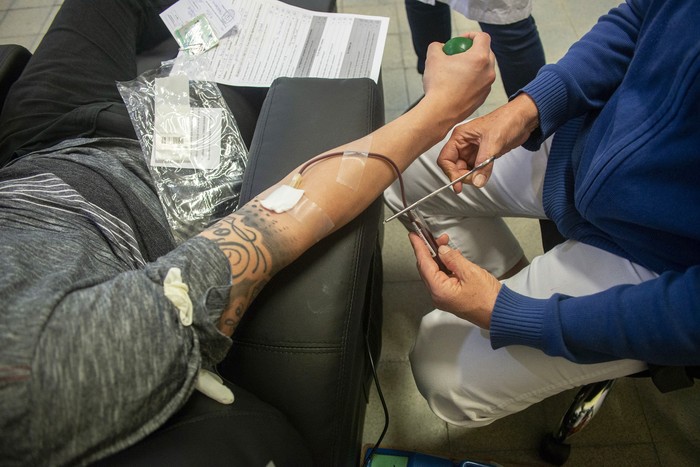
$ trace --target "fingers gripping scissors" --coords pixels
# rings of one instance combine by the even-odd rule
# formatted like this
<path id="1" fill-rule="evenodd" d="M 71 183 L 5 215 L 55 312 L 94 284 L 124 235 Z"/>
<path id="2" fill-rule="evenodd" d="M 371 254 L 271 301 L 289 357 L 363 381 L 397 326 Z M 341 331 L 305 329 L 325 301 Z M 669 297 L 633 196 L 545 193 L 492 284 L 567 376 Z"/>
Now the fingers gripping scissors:
<path id="1" fill-rule="evenodd" d="M 383 221 L 386 223 L 405 213 L 406 213 L 409 221 L 414 231 L 423 241 L 427 247 L 431 255 L 442 271 L 449 275 L 452 273 L 444 264 L 440 259 L 438 255 L 438 245 L 434 237 L 426 225 L 426 224 L 415 207 L 444 190 L 463 180 L 478 170 L 495 161 L 496 155 L 479 164 L 466 173 L 460 176 L 454 180 L 439 188 L 410 205 Z"/>

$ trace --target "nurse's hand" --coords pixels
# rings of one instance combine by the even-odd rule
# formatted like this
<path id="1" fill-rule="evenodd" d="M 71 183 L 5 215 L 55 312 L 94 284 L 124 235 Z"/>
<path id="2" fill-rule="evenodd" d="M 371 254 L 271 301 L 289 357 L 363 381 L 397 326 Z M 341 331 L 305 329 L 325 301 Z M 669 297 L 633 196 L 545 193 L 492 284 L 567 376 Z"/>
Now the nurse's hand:
<path id="1" fill-rule="evenodd" d="M 510 102 L 486 115 L 469 121 L 456 127 L 453 131 L 450 138 L 442 149 L 437 160 L 438 165 L 450 180 L 454 180 L 465 173 L 473 167 L 493 156 L 500 156 L 524 143 L 539 125 L 539 117 L 537 107 L 528 95 L 520 94 Z M 494 164 L 489 164 L 464 181 L 480 188 L 483 187 L 489 179 Z M 455 192 L 461 192 L 463 182 L 459 182 L 454 185 Z"/>
<path id="2" fill-rule="evenodd" d="M 419 274 L 429 290 L 435 307 L 469 321 L 484 329 L 489 329 L 491 316 L 501 285 L 499 281 L 491 274 L 465 258 L 457 251 L 447 246 L 448 237 L 444 234 L 436 240 L 440 246 L 438 255 L 443 262 L 452 273 L 448 275 L 441 271 L 422 240 L 412 232 L 409 237 L 416 256 Z"/>

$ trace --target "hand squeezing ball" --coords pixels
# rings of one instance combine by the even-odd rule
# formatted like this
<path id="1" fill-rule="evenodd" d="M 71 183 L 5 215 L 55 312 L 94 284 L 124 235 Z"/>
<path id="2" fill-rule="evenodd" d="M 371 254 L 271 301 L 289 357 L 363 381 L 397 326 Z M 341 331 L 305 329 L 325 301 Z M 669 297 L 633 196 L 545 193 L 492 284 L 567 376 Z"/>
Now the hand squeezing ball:
<path id="1" fill-rule="evenodd" d="M 450 39 L 444 44 L 443 48 L 443 52 L 448 55 L 452 55 L 464 52 L 470 48 L 473 43 L 472 39 L 464 37 L 458 36 Z"/>

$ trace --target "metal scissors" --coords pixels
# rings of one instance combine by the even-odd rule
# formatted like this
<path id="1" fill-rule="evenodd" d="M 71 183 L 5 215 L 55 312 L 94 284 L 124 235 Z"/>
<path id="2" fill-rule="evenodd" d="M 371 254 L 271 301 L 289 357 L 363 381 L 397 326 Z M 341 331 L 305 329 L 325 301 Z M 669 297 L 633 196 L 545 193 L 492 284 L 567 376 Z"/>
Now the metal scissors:
<path id="1" fill-rule="evenodd" d="M 454 180 L 439 188 L 420 199 L 407 207 L 384 220 L 384 224 L 413 209 L 418 205 L 442 191 L 465 179 L 476 171 L 495 161 L 497 157 L 493 156 L 474 167 L 466 173 L 460 176 Z"/>

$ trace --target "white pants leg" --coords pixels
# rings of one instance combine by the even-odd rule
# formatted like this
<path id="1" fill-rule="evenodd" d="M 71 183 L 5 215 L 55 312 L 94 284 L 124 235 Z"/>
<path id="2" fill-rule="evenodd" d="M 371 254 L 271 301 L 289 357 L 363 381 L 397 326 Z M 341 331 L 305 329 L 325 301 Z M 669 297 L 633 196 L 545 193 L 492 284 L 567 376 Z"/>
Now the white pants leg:
<path id="1" fill-rule="evenodd" d="M 467 426 L 481 426 L 518 411 L 559 392 L 588 383 L 625 376 L 647 369 L 645 363 L 633 360 L 621 360 L 597 364 L 578 364 L 559 357 L 551 357 L 538 350 L 523 346 L 513 346 L 492 350 L 488 332 L 447 312 L 435 310 L 423 318 L 411 356 L 412 369 L 418 388 L 436 414 L 447 422 Z M 514 291 L 536 298 L 545 298 L 556 292 L 574 296 L 591 294 L 618 284 L 634 284 L 657 277 L 655 273 L 610 253 L 576 241 L 569 240 L 533 260 L 532 264 L 504 283 Z"/>
<path id="2" fill-rule="evenodd" d="M 468 426 L 481 426 L 518 411 L 559 392 L 591 382 L 616 378 L 644 370 L 647 364 L 639 361 L 624 360 L 588 365 L 577 364 L 562 358 L 549 356 L 538 350 L 522 346 L 514 346 L 493 350 L 487 332 L 447 312 L 435 310 L 423 318 L 410 359 L 417 386 L 435 413 L 447 422 Z M 480 190 L 467 185 L 459 196 L 447 189 L 427 202 L 419 209 L 435 234 L 448 233 L 453 247 L 458 249 L 468 258 L 498 276 L 512 267 L 523 256 L 520 246 L 500 217 L 520 217 L 543 218 L 542 189 L 549 144 L 535 153 L 519 148 L 497 160 L 488 184 Z M 532 261 L 531 265 L 504 283 L 514 291 L 536 298 L 545 298 L 557 293 L 578 296 L 595 293 L 617 284 L 634 284 L 656 277 L 654 273 L 615 255 L 575 241 L 568 241 Z M 404 175 L 408 204 L 448 181 L 435 162 L 443 143 L 436 146 L 410 166 Z M 397 182 L 385 192 L 385 201 L 395 212 L 402 206 Z"/>

